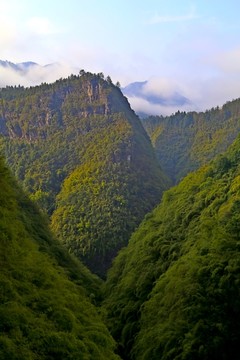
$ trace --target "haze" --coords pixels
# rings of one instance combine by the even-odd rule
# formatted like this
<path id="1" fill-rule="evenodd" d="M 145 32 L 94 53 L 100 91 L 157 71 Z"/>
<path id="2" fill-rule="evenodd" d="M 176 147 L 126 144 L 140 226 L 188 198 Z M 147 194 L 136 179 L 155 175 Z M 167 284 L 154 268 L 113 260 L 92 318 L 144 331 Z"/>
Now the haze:
<path id="1" fill-rule="evenodd" d="M 239 18 L 240 3 L 236 0 L 222 1 L 216 0 L 180 1 L 176 0 L 158 1 L 151 0 L 144 2 L 123 0 L 119 1 L 75 0 L 62 1 L 32 0 L 0 0 L 0 59 L 18 63 L 26 61 L 32 61 L 42 65 L 55 63 L 55 67 L 35 69 L 22 75 L 9 69 L 0 69 L 0 86 L 16 84 L 32 85 L 45 81 L 50 81 L 76 73 L 81 69 L 93 72 L 103 72 L 106 76 L 110 75 L 114 82 L 119 81 L 123 88 L 130 83 L 148 81 L 143 89 L 144 94 L 171 98 L 176 92 L 190 101 L 183 104 L 153 104 L 143 96 L 129 96 L 129 100 L 134 110 L 156 114 L 169 114 L 178 110 L 202 110 L 221 105 L 227 101 L 240 97 L 240 44 L 239 40 L 240 26 Z"/>

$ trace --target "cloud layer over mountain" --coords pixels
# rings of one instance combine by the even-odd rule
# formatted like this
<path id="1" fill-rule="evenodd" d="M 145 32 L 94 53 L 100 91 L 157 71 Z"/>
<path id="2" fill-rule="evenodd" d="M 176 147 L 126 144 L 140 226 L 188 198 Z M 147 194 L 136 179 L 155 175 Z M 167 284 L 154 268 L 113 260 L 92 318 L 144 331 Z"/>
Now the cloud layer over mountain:
<path id="1" fill-rule="evenodd" d="M 229 72 L 228 77 L 219 75 L 208 79 L 199 77 L 191 80 L 187 79 L 182 80 L 180 79 L 153 77 L 146 81 L 132 83 L 122 89 L 125 96 L 127 96 L 132 107 L 138 114 L 166 115 L 170 115 L 178 111 L 204 111 L 219 106 L 221 107 L 226 102 L 240 97 L 240 92 L 239 77 Z"/>
<path id="2" fill-rule="evenodd" d="M 0 61 L 0 87 L 20 85 L 28 87 L 31 86 L 38 85 L 45 82 L 50 83 L 62 77 L 66 77 L 73 73 L 77 73 L 77 70 L 71 67 L 62 64 L 56 63 L 42 66 L 33 62 L 26 62 L 15 64 L 11 62 L 7 61 Z"/>
<path id="3" fill-rule="evenodd" d="M 153 77 L 147 81 L 139 82 L 135 82 L 130 84 L 122 89 L 124 95 L 128 97 L 129 101 L 136 112 L 144 114 L 166 114 L 171 113 L 180 109 L 181 108 L 189 108 L 192 106 L 190 100 L 184 95 L 184 91 L 175 83 L 165 78 L 161 78 Z"/>
<path id="4" fill-rule="evenodd" d="M 240 91 L 239 78 L 233 70 L 228 64 L 232 64 L 233 57 L 239 57 L 240 52 L 225 54 L 218 62 L 218 66 L 224 71 L 224 75 L 216 74 L 216 76 L 209 78 L 205 78 L 197 74 L 195 79 L 190 80 L 185 78 L 176 78 L 168 76 L 162 77 L 154 76 L 144 81 L 133 82 L 122 88 L 123 93 L 128 99 L 132 107 L 138 114 L 169 115 L 178 111 L 204 111 L 213 107 L 222 106 L 224 103 L 240 96 Z M 57 79 L 67 77 L 72 74 L 78 74 L 80 69 L 59 63 L 55 63 L 43 66 L 30 61 L 16 64 L 8 61 L 0 61 L 0 87 L 20 85 L 27 87 L 38 85 L 45 82 L 50 83 L 56 81 Z M 240 66 L 235 61 L 235 68 Z M 215 63 L 218 60 L 212 59 Z"/>

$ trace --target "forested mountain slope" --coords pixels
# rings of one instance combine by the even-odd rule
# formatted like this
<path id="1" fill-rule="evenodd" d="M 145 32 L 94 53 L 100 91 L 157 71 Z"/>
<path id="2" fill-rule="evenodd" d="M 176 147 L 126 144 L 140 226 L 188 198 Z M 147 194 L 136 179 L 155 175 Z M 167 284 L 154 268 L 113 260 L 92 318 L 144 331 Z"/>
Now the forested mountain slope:
<path id="1" fill-rule="evenodd" d="M 0 358 L 4 360 L 44 360 L 57 359 L 61 360 L 76 359 L 115 359 L 119 358 L 114 354 L 114 342 L 98 314 L 97 310 L 94 305 L 90 302 L 89 297 L 94 301 L 99 295 L 100 280 L 93 276 L 80 262 L 73 259 L 51 235 L 44 219 L 36 208 L 23 193 L 15 182 L 1 159 L 0 164 L 0 183 L 1 187 L 0 198 L 0 304 Z"/>
<path id="2" fill-rule="evenodd" d="M 178 182 L 191 171 L 195 170 L 201 166 L 207 163 L 218 154 L 226 150 L 236 137 L 240 130 L 240 99 L 227 103 L 221 108 L 215 108 L 205 112 L 197 113 L 196 112 L 184 113 L 179 112 L 174 115 L 166 117 L 152 116 L 142 120 L 143 124 L 151 139 L 156 151 L 159 162 L 163 169 L 174 182 Z"/>
<path id="3" fill-rule="evenodd" d="M 128 246 L 120 251 L 107 277 L 105 308 L 110 329 L 119 344 L 119 351 L 124 359 L 201 360 L 236 360 L 240 358 L 239 340 L 240 336 L 240 184 L 240 136 L 225 154 L 220 156 L 213 162 L 190 174 L 181 183 L 164 194 L 162 202 L 152 213 L 147 216 L 130 240 Z"/>
<path id="4" fill-rule="evenodd" d="M 170 183 L 159 167 L 150 141 L 138 118 L 117 86 L 113 85 L 109 77 L 105 80 L 102 74 L 92 74 L 81 71 L 81 76 L 72 76 L 54 83 L 26 89 L 9 87 L 0 91 L 0 148 L 14 173 L 35 201 L 52 216 L 52 228 L 70 251 L 79 257 L 95 272 L 103 276 L 117 252 L 127 241 L 130 235 L 146 214 L 159 202 L 162 192 Z"/>

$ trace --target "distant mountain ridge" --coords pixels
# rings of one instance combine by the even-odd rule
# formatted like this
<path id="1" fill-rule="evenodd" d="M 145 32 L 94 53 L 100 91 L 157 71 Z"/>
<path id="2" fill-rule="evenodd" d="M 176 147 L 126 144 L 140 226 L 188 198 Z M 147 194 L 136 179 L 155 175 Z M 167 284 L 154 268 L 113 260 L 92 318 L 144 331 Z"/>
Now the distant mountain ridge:
<path id="1" fill-rule="evenodd" d="M 25 72 L 31 68 L 34 67 L 39 67 L 41 68 L 42 66 L 34 62 L 30 61 L 19 63 L 13 63 L 9 61 L 6 61 L 0 60 L 0 67 L 5 68 L 9 68 L 15 71 L 22 72 L 24 73 Z M 47 66 L 49 65 L 46 65 L 43 67 Z"/>
<path id="2" fill-rule="evenodd" d="M 206 164 L 218 154 L 225 151 L 237 136 L 240 130 L 240 99 L 225 103 L 221 108 L 217 107 L 204 112 L 178 112 L 171 116 L 155 116 L 145 117 L 142 122 L 151 139 L 161 166 L 168 175 L 174 182 L 178 182 L 191 171 L 195 170 L 201 166 Z"/>
<path id="3" fill-rule="evenodd" d="M 128 97 L 128 99 L 131 105 L 140 118 L 144 118 L 150 115 L 166 115 L 171 114 L 181 109 L 187 110 L 196 109 L 196 107 L 191 100 L 191 98 L 186 97 L 183 90 L 177 84 L 167 79 L 154 77 L 147 80 L 139 82 L 133 82 L 122 88 L 123 94 Z"/>
<path id="4" fill-rule="evenodd" d="M 133 108 L 140 117 L 148 116 L 156 113 L 156 109 L 158 109 L 157 115 L 160 114 L 171 111 L 171 109 L 179 109 L 191 106 L 191 100 L 184 96 L 180 91 L 173 88 L 166 90 L 166 84 L 161 84 L 161 78 L 152 88 L 152 80 L 151 80 L 133 82 L 121 88 L 122 92 L 129 100 Z M 70 66 L 66 66 L 59 63 L 52 63 L 42 66 L 35 62 L 29 61 L 18 63 L 0 60 L 0 87 L 3 87 L 11 85 L 16 86 L 20 85 L 29 86 L 34 86 L 45 82 L 47 83 L 52 82 L 70 75 L 79 73 L 80 69 L 74 68 Z"/>
<path id="5" fill-rule="evenodd" d="M 147 101 L 151 104 L 155 105 L 174 106 L 181 106 L 185 104 L 189 104 L 190 100 L 176 91 L 175 91 L 169 96 L 164 96 L 160 94 L 155 93 L 157 94 L 149 93 L 145 88 L 148 83 L 148 81 L 145 81 L 141 82 L 135 82 L 131 83 L 122 89 L 124 95 L 128 97 L 136 97 Z"/>
<path id="6" fill-rule="evenodd" d="M 0 60 L 0 88 L 3 88 L 7 86 L 24 86 L 26 87 L 39 85 L 42 83 L 51 83 L 61 78 L 67 77 L 71 74 L 75 74 L 79 72 L 77 69 L 63 64 L 57 63 L 52 63 L 42 66 L 37 63 L 32 61 L 28 61 L 19 63 L 14 63 L 10 61 L 6 61 Z"/>

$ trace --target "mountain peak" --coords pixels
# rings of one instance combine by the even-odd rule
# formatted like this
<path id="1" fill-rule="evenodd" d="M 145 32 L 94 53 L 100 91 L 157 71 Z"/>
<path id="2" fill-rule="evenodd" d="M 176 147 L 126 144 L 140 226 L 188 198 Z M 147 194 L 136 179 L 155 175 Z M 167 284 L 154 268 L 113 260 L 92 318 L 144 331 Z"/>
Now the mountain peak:
<path id="1" fill-rule="evenodd" d="M 31 196 L 51 217 L 53 230 L 69 250 L 81 259 L 95 273 L 104 276 L 118 250 L 127 244 L 130 234 L 140 222 L 148 211 L 152 209 L 158 202 L 164 189 L 168 186 L 168 180 L 159 167 L 150 141 L 140 121 L 119 88 L 112 83 L 110 77 L 104 78 L 104 74 L 93 74 L 81 70 L 80 75 L 72 75 L 65 79 L 61 79 L 51 84 L 45 84 L 32 88 L 7 88 L 1 90 L 0 96 L 3 100 L 0 104 L 0 145 L 5 153 L 8 162 Z"/>
<path id="2" fill-rule="evenodd" d="M 135 110 L 138 114 L 147 114 L 152 115 L 154 111 L 154 107 L 159 106 L 163 110 L 174 108 L 180 108 L 185 105 L 190 105 L 191 101 L 175 89 L 170 87 L 170 85 L 162 84 L 160 80 L 156 83 L 152 84 L 151 79 L 147 81 L 137 82 L 131 83 L 122 89 L 124 95 L 129 98 L 130 103 L 132 103 Z M 158 114 L 162 112 L 159 109 Z"/>
<path id="3" fill-rule="evenodd" d="M 0 67 L 7 68 L 9 68 L 15 71 L 25 71 L 30 68 L 34 66 L 41 67 L 41 66 L 34 62 L 30 61 L 18 63 L 14 63 L 6 60 L 7 61 L 0 60 Z"/>

